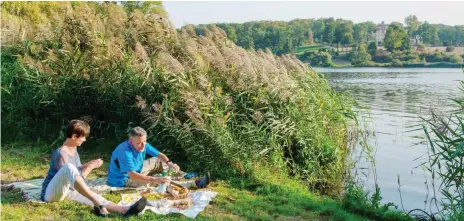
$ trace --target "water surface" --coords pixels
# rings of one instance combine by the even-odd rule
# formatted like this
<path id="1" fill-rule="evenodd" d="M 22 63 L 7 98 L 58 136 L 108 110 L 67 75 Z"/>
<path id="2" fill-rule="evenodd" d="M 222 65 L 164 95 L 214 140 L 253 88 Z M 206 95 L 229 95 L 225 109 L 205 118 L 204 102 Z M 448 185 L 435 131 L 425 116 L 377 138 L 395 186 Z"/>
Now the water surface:
<path id="1" fill-rule="evenodd" d="M 363 117 L 370 120 L 370 129 L 376 134 L 368 140 L 375 149 L 376 170 L 378 175 L 377 181 L 382 193 L 383 203 L 392 202 L 401 207 L 401 200 L 398 188 L 398 175 L 401 180 L 401 187 L 402 203 L 406 210 L 418 208 L 424 209 L 424 203 L 428 193 L 425 176 L 430 179 L 430 175 L 424 172 L 422 167 L 418 167 L 425 159 L 427 151 L 427 146 L 423 130 L 414 130 L 422 123 L 421 116 L 425 117 L 429 116 L 432 109 L 446 114 L 458 108 L 450 98 L 463 97 L 464 93 L 459 90 L 460 80 L 464 80 L 464 75 L 461 69 L 431 68 L 350 68 L 338 69 L 314 68 L 320 73 L 324 74 L 333 88 L 338 91 L 344 92 L 349 94 L 371 110 L 358 109 Z M 366 187 L 373 187 L 373 175 L 363 169 L 369 165 L 365 162 L 360 162 L 358 166 L 358 174 L 363 174 Z M 429 184 L 429 197 L 433 194 Z"/>

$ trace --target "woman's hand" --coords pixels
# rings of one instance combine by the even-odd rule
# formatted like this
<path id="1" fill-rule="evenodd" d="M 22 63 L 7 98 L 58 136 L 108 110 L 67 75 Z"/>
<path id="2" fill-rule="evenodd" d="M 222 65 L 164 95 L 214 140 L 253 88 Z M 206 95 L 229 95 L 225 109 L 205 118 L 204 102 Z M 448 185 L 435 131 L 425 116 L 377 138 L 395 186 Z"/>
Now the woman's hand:
<path id="1" fill-rule="evenodd" d="M 96 160 L 92 160 L 83 165 L 82 164 L 81 170 L 81 174 L 83 177 L 87 177 L 87 176 L 93 169 L 101 167 L 103 163 L 103 160 L 101 159 L 94 159 Z"/>
<path id="2" fill-rule="evenodd" d="M 94 160 L 93 160 L 89 162 L 89 166 L 93 169 L 101 167 L 103 163 L 103 160 L 101 159 L 96 159 Z"/>

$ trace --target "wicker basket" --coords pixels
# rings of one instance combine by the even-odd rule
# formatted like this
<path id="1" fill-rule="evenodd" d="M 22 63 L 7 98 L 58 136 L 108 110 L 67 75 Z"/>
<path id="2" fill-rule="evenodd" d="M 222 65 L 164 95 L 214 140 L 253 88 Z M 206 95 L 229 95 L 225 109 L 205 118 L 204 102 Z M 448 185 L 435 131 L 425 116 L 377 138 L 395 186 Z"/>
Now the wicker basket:
<path id="1" fill-rule="evenodd" d="M 172 185 L 168 187 L 168 193 L 167 191 L 164 198 L 168 200 L 176 200 L 183 199 L 187 198 L 187 197 L 190 192 L 187 188 L 183 187 L 181 187 L 174 185 Z M 171 193 L 172 190 L 178 191 L 179 193 L 178 192 L 177 196 Z"/>

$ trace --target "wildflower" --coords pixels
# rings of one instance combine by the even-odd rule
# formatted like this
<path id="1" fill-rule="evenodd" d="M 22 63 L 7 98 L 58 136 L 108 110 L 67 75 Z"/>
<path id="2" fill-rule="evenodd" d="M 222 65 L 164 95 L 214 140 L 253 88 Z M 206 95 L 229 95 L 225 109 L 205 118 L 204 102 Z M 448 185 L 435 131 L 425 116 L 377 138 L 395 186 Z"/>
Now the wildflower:
<path id="1" fill-rule="evenodd" d="M 83 76 L 84 79 L 86 80 L 90 80 L 90 75 L 88 73 L 84 73 Z"/>
<path id="2" fill-rule="evenodd" d="M 262 122 L 263 118 L 263 114 L 259 111 L 254 111 L 253 115 L 252 116 L 252 117 L 254 121 L 259 123 Z"/>
<path id="3" fill-rule="evenodd" d="M 222 94 L 222 87 L 218 86 L 219 87 L 215 87 L 215 93 L 218 97 L 219 96 Z"/>
<path id="4" fill-rule="evenodd" d="M 156 114 L 157 114 L 161 111 L 162 107 L 163 106 L 159 103 L 157 102 L 153 104 L 152 105 L 152 111 Z"/>
<path id="5" fill-rule="evenodd" d="M 141 97 L 142 96 L 136 95 L 136 106 L 142 110 L 146 109 L 147 106 L 146 101 L 146 100 Z"/>
<path id="6" fill-rule="evenodd" d="M 229 106 L 232 105 L 233 105 L 234 101 L 233 102 L 233 97 L 231 96 L 227 96 L 226 101 L 225 99 L 225 104 Z"/>

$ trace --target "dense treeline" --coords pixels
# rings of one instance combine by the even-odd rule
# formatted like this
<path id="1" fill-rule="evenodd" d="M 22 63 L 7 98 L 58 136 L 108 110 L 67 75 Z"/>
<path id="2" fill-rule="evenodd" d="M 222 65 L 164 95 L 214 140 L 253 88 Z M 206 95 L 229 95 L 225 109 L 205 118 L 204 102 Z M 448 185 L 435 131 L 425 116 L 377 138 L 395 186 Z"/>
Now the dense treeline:
<path id="1" fill-rule="evenodd" d="M 294 52 L 297 47 L 307 44 L 316 43 L 330 44 L 336 46 L 365 43 L 374 40 L 372 34 L 376 29 L 376 24 L 370 21 L 355 24 L 351 21 L 347 20 L 330 18 L 322 18 L 318 19 L 296 19 L 288 22 L 278 21 L 254 21 L 241 24 L 235 23 L 221 23 L 215 24 L 227 33 L 228 38 L 240 46 L 249 49 L 261 49 L 270 48 L 274 53 L 279 54 Z M 404 27 L 409 38 L 417 38 L 425 44 L 431 46 L 464 46 L 464 25 L 460 25 L 452 26 L 440 24 L 431 24 L 427 21 L 423 22 L 419 21 L 416 16 L 408 16 L 403 23 L 392 23 L 392 25 L 398 25 Z M 207 25 L 200 25 L 196 27 L 209 26 Z"/>
<path id="2" fill-rule="evenodd" d="M 434 51 L 427 49 L 425 44 L 420 41 L 421 37 L 419 36 L 421 27 L 420 23 L 415 16 L 410 16 L 404 20 L 408 26 L 406 29 L 401 23 L 394 22 L 385 27 L 384 40 L 382 44 L 383 48 L 378 47 L 377 43 L 379 39 L 375 41 L 370 41 L 368 45 L 364 42 L 359 42 L 351 45 L 351 50 L 343 55 L 339 54 L 339 50 L 330 49 L 326 46 L 317 45 L 300 47 L 296 56 L 301 60 L 309 63 L 314 66 L 320 66 L 333 67 L 338 66 L 331 61 L 332 57 L 342 58 L 347 61 L 351 61 L 351 65 L 357 66 L 390 67 L 444 67 L 457 68 L 462 67 L 464 54 L 460 55 L 460 50 L 456 50 L 455 46 L 446 46 L 446 53 L 441 52 L 437 49 Z M 317 47 L 320 50 L 316 51 Z"/>

